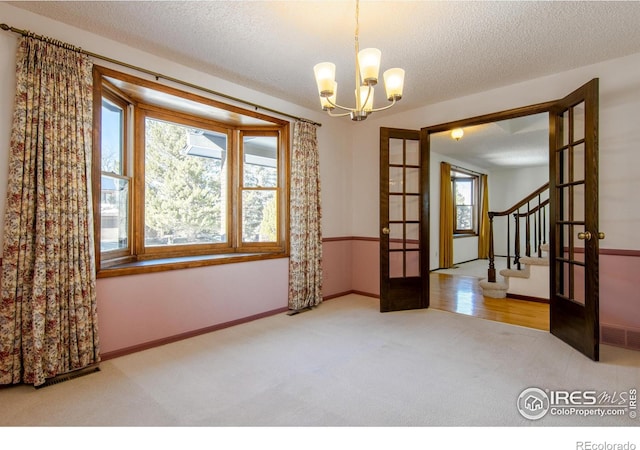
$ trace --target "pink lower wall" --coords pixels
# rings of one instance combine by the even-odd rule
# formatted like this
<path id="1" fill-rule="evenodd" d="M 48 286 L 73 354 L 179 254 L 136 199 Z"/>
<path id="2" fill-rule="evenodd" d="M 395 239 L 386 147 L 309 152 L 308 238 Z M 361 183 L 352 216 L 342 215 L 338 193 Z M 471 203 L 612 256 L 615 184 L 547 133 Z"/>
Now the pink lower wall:
<path id="1" fill-rule="evenodd" d="M 322 249 L 323 253 L 322 265 L 323 275 L 323 285 L 322 290 L 324 298 L 330 298 L 344 294 L 352 291 L 352 242 L 351 238 L 331 238 L 323 240 L 323 245 Z"/>
<path id="2" fill-rule="evenodd" d="M 229 264 L 145 274 L 98 279 L 97 284 L 100 347 L 103 355 L 211 327 L 266 313 L 270 311 L 286 309 L 288 296 L 288 258 Z"/>
<path id="3" fill-rule="evenodd" d="M 375 296 L 379 296 L 379 241 L 374 238 L 340 237 L 323 240 L 323 298 L 330 298 L 352 292 Z"/>
<path id="4" fill-rule="evenodd" d="M 640 330 L 640 280 L 638 276 L 640 272 L 640 252 L 601 249 L 599 277 L 600 287 L 600 319 L 601 325 L 609 325 L 625 329 Z M 351 245 L 352 271 L 351 275 L 352 283 L 351 290 L 375 296 L 379 295 L 379 241 L 374 238 L 357 238 L 350 237 L 340 241 L 340 245 L 345 246 Z M 346 285 L 346 279 L 342 287 Z"/>
<path id="5" fill-rule="evenodd" d="M 640 330 L 640 255 L 625 255 L 611 254 L 606 250 L 601 250 L 600 259 L 599 281 L 600 285 L 600 323 L 624 328 Z"/>
<path id="6" fill-rule="evenodd" d="M 380 295 L 380 248 L 378 239 L 364 238 L 355 238 L 353 242 L 353 274 L 352 276 L 353 290 L 360 293 L 376 296 Z"/>
<path id="7" fill-rule="evenodd" d="M 97 281 L 99 332 L 102 354 L 116 353 L 173 337 L 256 316 L 286 309 L 288 294 L 288 258 L 276 259 L 101 279 Z M 375 296 L 379 296 L 379 241 L 374 238 L 343 237 L 326 239 L 323 244 L 323 297 L 329 298 L 352 292 Z M 640 331 L 640 285 L 636 275 L 640 273 L 640 255 L 636 252 L 601 250 L 600 263 L 600 324 Z"/>

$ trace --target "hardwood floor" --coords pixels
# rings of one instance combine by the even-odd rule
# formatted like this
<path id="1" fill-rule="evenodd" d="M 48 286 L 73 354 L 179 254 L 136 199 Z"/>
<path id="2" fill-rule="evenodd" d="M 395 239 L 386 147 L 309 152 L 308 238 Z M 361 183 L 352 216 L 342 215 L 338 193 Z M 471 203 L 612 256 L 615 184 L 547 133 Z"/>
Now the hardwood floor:
<path id="1" fill-rule="evenodd" d="M 482 296 L 482 291 L 478 284 L 478 279 L 474 277 L 430 273 L 430 307 L 443 310 L 482 318 L 512 324 L 549 331 L 549 304 L 507 298 L 503 299 L 496 299 Z"/>

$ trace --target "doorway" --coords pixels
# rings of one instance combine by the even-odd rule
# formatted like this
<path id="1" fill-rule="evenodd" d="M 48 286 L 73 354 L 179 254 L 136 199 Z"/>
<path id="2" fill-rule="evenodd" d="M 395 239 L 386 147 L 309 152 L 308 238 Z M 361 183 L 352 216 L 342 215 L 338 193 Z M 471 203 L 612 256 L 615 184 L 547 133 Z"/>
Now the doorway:
<path id="1" fill-rule="evenodd" d="M 429 165 L 432 136 L 440 132 L 490 123 L 542 113 L 548 114 L 549 196 L 549 290 L 550 332 L 593 360 L 599 360 L 599 327 L 598 240 L 605 237 L 598 227 L 598 79 L 594 79 L 562 99 L 555 101 L 426 128 L 420 130 L 420 176 L 418 181 L 421 208 L 429 208 L 431 195 L 424 168 Z M 381 138 L 381 208 L 380 225 L 384 235 L 390 222 L 389 209 L 383 207 L 389 202 L 390 180 L 385 174 L 394 168 L 383 156 L 383 141 Z M 390 276 L 388 261 L 392 246 L 381 244 L 381 281 Z M 418 272 L 412 278 L 422 287 L 429 285 L 430 274 L 422 263 Z M 422 239 L 430 234 L 428 229 L 420 232 L 420 260 L 424 262 L 424 253 L 429 251 L 430 244 Z M 429 291 L 426 299 L 402 309 L 429 308 Z M 490 219 L 490 262 L 494 255 L 493 223 Z M 418 214 L 429 223 L 429 213 L 422 210 Z M 381 310 L 387 299 L 381 285 Z M 381 134 L 398 131 L 382 128 Z M 520 211 L 515 209 L 514 217 L 518 220 Z M 516 236 L 516 246 L 520 242 Z"/>

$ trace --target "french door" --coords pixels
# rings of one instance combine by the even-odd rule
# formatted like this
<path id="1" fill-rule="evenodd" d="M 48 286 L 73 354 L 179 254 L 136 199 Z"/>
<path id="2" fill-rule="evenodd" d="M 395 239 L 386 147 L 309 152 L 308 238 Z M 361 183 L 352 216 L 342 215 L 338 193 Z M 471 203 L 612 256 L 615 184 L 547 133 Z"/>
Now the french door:
<path id="1" fill-rule="evenodd" d="M 380 133 L 380 312 L 425 308 L 429 306 L 428 220 L 429 216 L 428 195 L 428 181 L 429 159 L 421 156 L 420 132 L 416 130 L 381 128 Z"/>
<path id="2" fill-rule="evenodd" d="M 550 253 L 550 332 L 596 362 L 599 358 L 599 240 L 604 238 L 604 234 L 598 228 L 598 79 L 594 79 L 555 104 L 550 111 Z"/>

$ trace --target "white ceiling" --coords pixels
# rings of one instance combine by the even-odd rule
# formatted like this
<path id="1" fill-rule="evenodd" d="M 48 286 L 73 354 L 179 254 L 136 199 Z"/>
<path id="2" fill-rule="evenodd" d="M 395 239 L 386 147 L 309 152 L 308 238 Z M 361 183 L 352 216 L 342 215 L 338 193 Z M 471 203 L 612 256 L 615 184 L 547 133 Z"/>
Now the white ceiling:
<path id="1" fill-rule="evenodd" d="M 464 128 L 464 135 L 458 142 L 452 138 L 450 131 L 431 134 L 430 147 L 431 151 L 486 169 L 510 169 L 518 167 L 527 167 L 547 165 L 549 156 L 548 148 L 549 138 L 549 117 L 547 113 L 538 114 Z"/>
<path id="2" fill-rule="evenodd" d="M 401 67 L 406 70 L 406 86 L 403 99 L 393 110 L 408 109 L 497 87 L 640 51 L 640 2 L 476 1 L 386 1 L 360 0 L 360 47 L 379 47 L 382 51 L 382 68 Z M 331 61 L 337 64 L 340 103 L 351 104 L 355 78 L 354 57 L 355 0 L 329 1 L 299 1 L 49 1 L 6 2 L 13 5 L 138 48 L 313 109 L 320 107 L 312 69 L 317 62 Z M 380 90 L 376 107 L 385 105 L 386 101 Z"/>
<path id="3" fill-rule="evenodd" d="M 406 72 L 404 97 L 393 110 L 405 110 L 502 86 L 621 56 L 640 52 L 640 1 L 586 1 L 392 1 L 360 0 L 360 47 L 379 47 L 382 51 L 382 69 L 401 66 Z M 49 1 L 6 2 L 12 5 L 74 26 L 312 109 L 320 108 L 312 69 L 317 62 L 330 61 L 337 65 L 338 103 L 350 105 L 355 82 L 354 61 L 355 0 L 298 1 Z M 541 141 L 542 132 L 501 133 L 470 149 L 470 138 L 474 133 L 484 135 L 501 127 L 487 125 L 466 130 L 467 135 L 459 143 L 450 139 L 440 152 L 486 167 L 508 165 L 498 151 L 500 142 L 506 143 L 506 150 L 513 154 L 519 145 L 531 154 L 532 143 Z M 381 89 L 377 88 L 375 107 L 386 105 Z M 507 142 L 506 136 L 517 136 L 522 143 Z M 493 162 L 487 158 L 488 152 L 496 153 Z M 467 157 L 481 151 L 473 162 Z M 42 29 L 31 32 L 46 34 Z"/>

